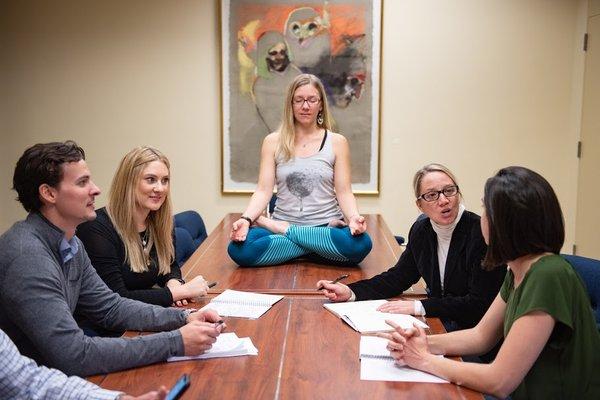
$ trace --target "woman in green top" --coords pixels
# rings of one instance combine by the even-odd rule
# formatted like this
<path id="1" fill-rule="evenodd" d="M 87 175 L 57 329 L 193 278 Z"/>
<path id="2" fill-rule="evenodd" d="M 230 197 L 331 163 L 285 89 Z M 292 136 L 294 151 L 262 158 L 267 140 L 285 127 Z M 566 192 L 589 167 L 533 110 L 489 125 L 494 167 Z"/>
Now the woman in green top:
<path id="1" fill-rule="evenodd" d="M 501 170 L 486 182 L 483 201 L 484 211 L 481 220 L 482 233 L 488 246 L 484 267 L 506 263 L 509 269 L 500 292 L 478 325 L 470 329 L 439 335 L 427 336 L 421 328 L 402 329 L 390 322 L 396 331 L 387 336 L 390 340 L 388 347 L 396 361 L 439 376 L 452 382 L 503 398 L 509 395 L 514 399 L 600 399 L 600 336 L 595 323 L 589 298 L 580 278 L 570 265 L 558 254 L 564 242 L 564 223 L 558 199 L 548 182 L 541 175 L 522 167 L 509 167 Z M 477 355 L 489 351 L 504 336 L 504 342 L 492 364 L 478 364 L 452 361 L 435 355 Z"/>

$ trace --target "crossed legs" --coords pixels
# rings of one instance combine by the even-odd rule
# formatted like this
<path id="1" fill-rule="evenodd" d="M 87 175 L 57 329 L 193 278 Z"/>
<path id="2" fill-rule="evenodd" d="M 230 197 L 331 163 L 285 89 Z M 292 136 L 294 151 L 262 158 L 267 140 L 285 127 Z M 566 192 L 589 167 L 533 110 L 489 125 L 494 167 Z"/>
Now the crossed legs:
<path id="1" fill-rule="evenodd" d="M 251 228 L 244 242 L 231 242 L 228 247 L 228 253 L 233 260 L 240 265 L 249 266 L 258 266 L 279 264 L 301 256 L 315 254 L 323 258 L 340 263 L 356 264 L 362 261 L 370 251 L 373 246 L 369 235 L 365 233 L 355 236 L 351 236 L 349 228 L 336 226 L 322 226 L 316 227 L 292 225 L 283 221 L 276 221 L 260 216 L 256 222 L 257 226 Z"/>

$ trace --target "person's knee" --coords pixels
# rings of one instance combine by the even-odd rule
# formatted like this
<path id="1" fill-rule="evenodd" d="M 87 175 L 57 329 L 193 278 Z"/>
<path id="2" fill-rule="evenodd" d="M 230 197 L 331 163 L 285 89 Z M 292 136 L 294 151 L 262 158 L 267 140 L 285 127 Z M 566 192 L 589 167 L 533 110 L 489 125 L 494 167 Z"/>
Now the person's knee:
<path id="1" fill-rule="evenodd" d="M 360 263 L 370 252 L 372 248 L 372 242 L 370 236 L 366 233 L 357 236 L 353 236 L 351 245 L 349 247 L 350 251 L 348 257 L 352 262 L 356 263 Z"/>
<path id="2" fill-rule="evenodd" d="M 244 242 L 230 242 L 227 249 L 228 254 L 231 259 L 237 264 L 241 266 L 254 266 L 257 259 L 256 253 Z"/>

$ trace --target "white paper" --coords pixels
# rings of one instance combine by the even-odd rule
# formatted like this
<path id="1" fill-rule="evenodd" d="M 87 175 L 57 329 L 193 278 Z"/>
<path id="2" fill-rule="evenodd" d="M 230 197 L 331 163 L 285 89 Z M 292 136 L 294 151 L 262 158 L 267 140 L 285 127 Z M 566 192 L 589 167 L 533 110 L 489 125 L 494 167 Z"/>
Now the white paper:
<path id="1" fill-rule="evenodd" d="M 388 340 L 382 338 L 371 336 L 361 336 L 359 351 L 361 365 L 360 380 L 391 381 L 414 382 L 437 383 L 448 383 L 448 381 L 428 373 L 413 369 L 407 366 L 401 366 L 397 365 L 386 348 Z"/>
<path id="2" fill-rule="evenodd" d="M 348 302 L 332 303 L 325 303 L 324 307 L 335 314 L 341 318 L 345 314 L 349 312 L 356 311 L 375 311 L 379 306 L 388 302 L 387 300 L 369 300 L 365 301 Z"/>
<path id="3" fill-rule="evenodd" d="M 433 383 L 448 383 L 448 381 L 433 375 L 405 366 L 398 366 L 392 358 L 388 360 L 364 358 L 365 359 L 361 359 L 361 369 L 360 376 L 361 380 L 386 381 L 414 382 Z"/>
<path id="4" fill-rule="evenodd" d="M 240 338 L 234 333 L 223 333 L 217 337 L 216 341 L 210 349 L 204 353 L 196 356 L 181 356 L 171 357 L 166 360 L 169 362 L 202 359 L 206 359 L 224 357 L 230 357 L 246 355 L 258 355 L 258 350 L 253 344 L 250 338 Z"/>
<path id="5" fill-rule="evenodd" d="M 423 328 L 429 328 L 427 324 L 410 315 L 405 314 L 385 313 L 374 311 L 352 311 L 344 314 L 341 318 L 356 330 L 362 333 L 382 331 L 390 331 L 394 329 L 384 321 L 391 320 L 400 326 L 405 329 L 413 327 L 413 323 Z"/>
<path id="6" fill-rule="evenodd" d="M 211 302 L 202 308 L 203 310 L 209 308 L 215 310 L 221 316 L 237 317 L 257 319 L 269 310 L 271 306 L 283 298 L 281 295 L 274 295 L 237 291 L 228 289 L 211 300 Z"/>

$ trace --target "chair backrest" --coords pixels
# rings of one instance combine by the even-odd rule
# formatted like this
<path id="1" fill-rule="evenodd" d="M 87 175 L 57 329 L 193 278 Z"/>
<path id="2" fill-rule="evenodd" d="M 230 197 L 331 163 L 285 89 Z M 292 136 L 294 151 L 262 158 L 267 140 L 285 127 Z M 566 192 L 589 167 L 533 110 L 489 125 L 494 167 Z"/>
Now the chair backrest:
<path id="1" fill-rule="evenodd" d="M 186 261 L 207 237 L 206 227 L 200 215 L 196 211 L 190 210 L 175 214 L 174 219 L 176 240 L 175 247 L 177 261 L 181 265 Z"/>
<path id="2" fill-rule="evenodd" d="M 599 306 L 600 302 L 600 260 L 593 259 L 579 256 L 562 254 L 562 256 L 570 263 L 582 279 L 586 287 L 594 313 L 599 330 L 600 328 L 600 310 Z"/>

